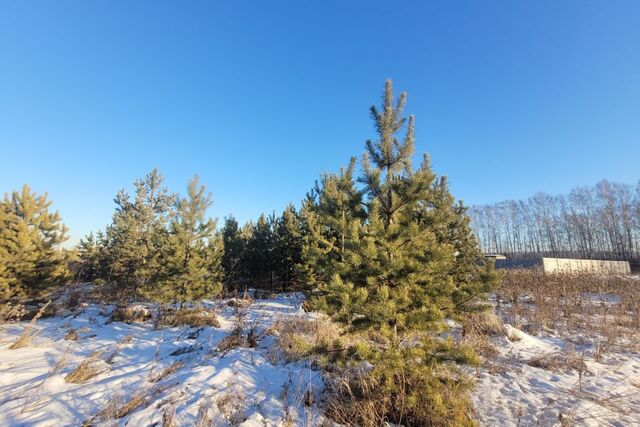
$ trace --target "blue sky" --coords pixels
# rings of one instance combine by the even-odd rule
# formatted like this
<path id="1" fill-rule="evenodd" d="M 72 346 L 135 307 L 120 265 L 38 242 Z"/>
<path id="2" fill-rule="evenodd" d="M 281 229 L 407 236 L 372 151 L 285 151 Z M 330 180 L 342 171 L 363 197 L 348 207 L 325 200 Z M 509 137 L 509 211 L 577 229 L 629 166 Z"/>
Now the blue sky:
<path id="1" fill-rule="evenodd" d="M 385 78 L 393 79 L 396 90 L 409 92 L 407 111 L 416 116 L 417 152 L 430 152 L 435 172 L 448 175 L 454 194 L 469 205 L 530 196 L 538 191 L 562 193 L 577 185 L 591 185 L 603 178 L 634 184 L 640 176 L 640 1 L 441 1 L 437 2 L 231 1 L 0 1 L 0 190 L 5 193 L 28 182 L 38 193 L 47 191 L 70 228 L 73 241 L 109 222 L 115 193 L 155 167 L 161 168 L 171 189 L 182 190 L 191 176 L 197 172 L 215 198 L 211 214 L 220 218 L 232 212 L 241 222 L 258 216 L 260 212 L 280 211 L 289 201 L 299 202 L 321 172 L 337 170 L 352 155 L 361 153 L 366 139 L 374 136 L 367 108 L 379 101 Z"/>

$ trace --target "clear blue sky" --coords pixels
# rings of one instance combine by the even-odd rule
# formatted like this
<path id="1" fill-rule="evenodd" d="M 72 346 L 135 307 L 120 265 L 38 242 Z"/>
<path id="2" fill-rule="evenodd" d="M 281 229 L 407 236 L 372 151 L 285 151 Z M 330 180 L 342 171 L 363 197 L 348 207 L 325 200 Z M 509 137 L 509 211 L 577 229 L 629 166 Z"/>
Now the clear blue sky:
<path id="1" fill-rule="evenodd" d="M 417 152 L 430 152 L 436 173 L 448 175 L 455 195 L 468 205 L 529 196 L 538 191 L 560 194 L 577 185 L 591 185 L 603 178 L 634 184 L 640 176 L 640 1 L 441 1 L 437 2 L 265 1 L 0 1 L 0 191 L 10 191 L 28 182 L 37 192 L 47 191 L 70 228 L 74 240 L 109 223 L 115 193 L 156 166 L 163 171 L 172 190 L 182 190 L 190 176 L 197 172 L 215 197 L 211 215 L 221 218 L 232 212 L 241 222 L 300 200 L 321 172 L 337 170 L 353 154 L 361 154 L 365 139 L 374 136 L 367 108 L 379 100 L 385 78 L 393 78 L 396 89 L 409 92 L 407 111 L 416 115 Z"/>

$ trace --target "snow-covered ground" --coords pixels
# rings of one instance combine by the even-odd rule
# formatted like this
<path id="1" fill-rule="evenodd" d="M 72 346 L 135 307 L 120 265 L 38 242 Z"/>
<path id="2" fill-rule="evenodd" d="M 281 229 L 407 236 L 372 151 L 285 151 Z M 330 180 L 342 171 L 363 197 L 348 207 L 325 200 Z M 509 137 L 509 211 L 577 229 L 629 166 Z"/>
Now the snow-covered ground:
<path id="1" fill-rule="evenodd" d="M 596 360 L 592 344 L 576 345 L 551 333 L 531 336 L 506 324 L 508 337 L 493 338 L 500 353 L 484 367 L 476 372 L 476 387 L 473 398 L 480 426 L 640 426 L 640 354 L 629 349 L 612 348 Z"/>
<path id="2" fill-rule="evenodd" d="M 0 325 L 0 426 L 68 426 L 89 423 L 136 426 L 163 425 L 163 419 L 173 418 L 174 426 L 196 425 L 199 420 L 209 419 L 208 425 L 272 426 L 279 425 L 318 425 L 320 418 L 314 405 L 305 406 L 305 394 L 309 391 L 317 396 L 322 387 L 321 375 L 303 363 L 285 363 L 273 353 L 274 337 L 267 334 L 261 338 L 256 348 L 233 348 L 227 351 L 216 351 L 217 345 L 236 325 L 236 312 L 224 302 L 209 303 L 217 306 L 221 326 L 200 328 L 184 327 L 154 329 L 150 322 L 129 324 L 118 322 L 108 323 L 108 311 L 95 305 L 86 306 L 75 316 L 40 319 L 35 325 L 35 335 L 30 346 L 12 350 L 8 348 L 20 335 L 27 323 Z M 305 315 L 301 308 L 302 297 L 298 295 L 283 296 L 268 300 L 257 300 L 246 310 L 245 327 L 256 324 L 262 332 L 276 319 Z M 91 355 L 101 373 L 82 384 L 67 383 L 64 377 Z M 113 419 L 113 415 L 134 404 L 133 398 L 143 403 L 121 418 Z M 80 335 L 77 341 L 64 339 L 72 327 Z M 173 364 L 176 372 L 164 371 Z M 159 380 L 163 372 L 171 372 Z"/>
<path id="3" fill-rule="evenodd" d="M 171 417 L 175 426 L 198 425 L 287 426 L 322 425 L 323 418 L 317 406 L 323 385 L 320 373 L 304 362 L 286 363 L 278 354 L 275 336 L 263 333 L 278 319 L 314 317 L 302 310 L 302 295 L 290 294 L 266 300 L 257 300 L 244 310 L 244 332 L 256 325 L 261 337 L 256 348 L 242 346 L 222 351 L 217 345 L 236 328 L 238 310 L 228 305 L 227 300 L 204 302 L 217 310 L 220 327 L 179 327 L 154 329 L 151 321 L 129 324 L 109 321 L 110 306 L 87 305 L 73 315 L 41 319 L 36 322 L 31 345 L 18 349 L 9 349 L 29 323 L 0 325 L 0 426 L 67 426 L 87 424 L 142 426 L 163 425 Z M 480 426 L 549 426 L 558 425 L 621 426 L 640 425 L 640 354 L 627 347 L 611 347 L 597 357 L 592 344 L 543 330 L 534 337 L 506 324 L 507 335 L 491 338 L 499 351 L 483 368 L 470 371 L 477 381 L 472 397 Z M 88 359 L 101 373 L 79 385 L 65 381 L 65 376 Z M 77 340 L 67 340 L 70 330 L 77 332 Z"/>

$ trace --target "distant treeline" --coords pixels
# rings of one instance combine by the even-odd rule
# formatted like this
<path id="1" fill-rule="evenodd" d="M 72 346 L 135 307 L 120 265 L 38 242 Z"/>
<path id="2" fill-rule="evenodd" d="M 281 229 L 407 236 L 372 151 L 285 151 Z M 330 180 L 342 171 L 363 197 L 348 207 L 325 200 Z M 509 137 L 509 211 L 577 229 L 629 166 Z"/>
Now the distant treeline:
<path id="1" fill-rule="evenodd" d="M 555 196 L 539 193 L 529 199 L 516 201 L 510 200 L 490 205 L 474 206 L 469 211 L 472 221 L 472 227 L 485 253 L 507 253 L 515 256 L 531 254 L 585 258 L 636 260 L 640 258 L 640 182 L 635 186 L 610 182 L 603 180 L 593 187 L 577 187 L 568 194 Z"/>

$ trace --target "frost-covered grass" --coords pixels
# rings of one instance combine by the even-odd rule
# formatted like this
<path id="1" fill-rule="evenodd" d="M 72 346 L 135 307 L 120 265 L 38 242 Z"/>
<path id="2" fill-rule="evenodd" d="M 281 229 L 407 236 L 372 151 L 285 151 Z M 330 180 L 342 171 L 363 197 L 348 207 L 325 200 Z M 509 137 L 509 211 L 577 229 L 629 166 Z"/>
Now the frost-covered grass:
<path id="1" fill-rule="evenodd" d="M 126 323 L 108 320 L 114 307 L 83 306 L 73 315 L 40 319 L 33 326 L 30 344 L 22 348 L 8 349 L 22 334 L 25 323 L 0 325 L 0 426 L 61 426 L 108 422 L 117 425 L 217 425 L 263 426 L 268 425 L 318 425 L 321 418 L 316 407 L 305 405 L 305 394 L 319 395 L 322 388 L 321 374 L 304 362 L 288 363 L 273 350 L 277 338 L 265 332 L 276 319 L 307 316 L 301 309 L 302 295 L 292 294 L 265 300 L 257 300 L 245 308 L 231 307 L 224 301 L 207 301 L 206 305 L 215 310 L 220 326 L 183 326 L 154 328 L 153 321 Z M 220 351 L 217 346 L 240 326 L 243 342 Z"/>

